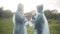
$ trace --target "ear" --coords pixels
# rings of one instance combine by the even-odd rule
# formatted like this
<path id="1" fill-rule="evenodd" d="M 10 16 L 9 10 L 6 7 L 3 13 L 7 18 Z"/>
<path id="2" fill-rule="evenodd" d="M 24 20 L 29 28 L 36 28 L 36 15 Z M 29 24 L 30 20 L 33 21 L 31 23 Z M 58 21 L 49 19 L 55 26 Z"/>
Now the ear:
<path id="1" fill-rule="evenodd" d="M 37 7 L 37 11 L 40 13 L 43 12 L 43 5 L 38 5 Z"/>

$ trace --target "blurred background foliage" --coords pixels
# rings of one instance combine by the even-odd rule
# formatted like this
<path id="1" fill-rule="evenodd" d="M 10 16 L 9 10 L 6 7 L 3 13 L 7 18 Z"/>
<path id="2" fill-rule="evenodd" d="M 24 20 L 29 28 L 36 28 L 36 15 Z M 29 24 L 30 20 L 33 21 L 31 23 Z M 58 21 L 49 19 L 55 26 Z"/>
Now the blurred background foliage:
<path id="1" fill-rule="evenodd" d="M 3 7 L 0 7 L 0 34 L 13 34 L 13 25 L 14 27 L 12 20 L 13 15 L 14 13 L 12 11 L 8 10 L 3 10 Z M 47 9 L 49 10 L 44 10 L 44 12 L 49 24 L 50 32 L 52 34 L 60 34 L 60 13 L 58 13 L 58 11 L 56 9 L 52 10 Z M 27 33 L 30 34 L 35 34 L 33 32 L 34 30 L 32 26 L 27 25 L 26 28 L 27 26 Z M 28 20 L 30 20 L 31 16 L 31 14 L 29 13 L 27 13 L 25 14 Z"/>

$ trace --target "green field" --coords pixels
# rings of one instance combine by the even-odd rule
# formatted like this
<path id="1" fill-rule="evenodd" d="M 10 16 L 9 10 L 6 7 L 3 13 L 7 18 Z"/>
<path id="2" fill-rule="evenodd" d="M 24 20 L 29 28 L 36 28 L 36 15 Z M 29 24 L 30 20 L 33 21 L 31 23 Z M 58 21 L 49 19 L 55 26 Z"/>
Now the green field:
<path id="1" fill-rule="evenodd" d="M 0 19 L 0 34 L 13 34 L 13 23 L 11 18 L 7 18 L 9 19 Z M 49 24 L 50 32 L 52 34 L 60 34 L 60 24 L 56 24 L 52 23 L 54 24 Z M 27 33 L 30 34 L 34 34 L 34 32 L 32 31 L 34 31 L 33 27 L 27 26 L 26 25 L 27 29 Z"/>

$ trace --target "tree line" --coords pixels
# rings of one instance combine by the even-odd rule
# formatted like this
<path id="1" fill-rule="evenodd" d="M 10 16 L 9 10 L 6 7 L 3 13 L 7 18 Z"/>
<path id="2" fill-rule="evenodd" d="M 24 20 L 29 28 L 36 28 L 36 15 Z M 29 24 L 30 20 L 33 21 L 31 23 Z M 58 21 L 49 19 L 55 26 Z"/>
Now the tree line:
<path id="1" fill-rule="evenodd" d="M 3 7 L 1 7 L 0 10 L 0 18 L 9 18 L 13 16 L 13 13 L 9 10 L 3 10 Z"/>
<path id="2" fill-rule="evenodd" d="M 44 10 L 45 15 L 49 23 L 52 22 L 56 21 L 56 24 L 58 22 L 59 24 L 60 20 L 59 22 L 60 18 L 60 13 L 57 13 L 59 12 L 55 9 L 53 10 Z M 3 10 L 3 7 L 1 7 L 0 10 L 0 18 L 11 18 L 12 17 L 14 13 L 13 14 L 11 10 Z M 30 20 L 31 16 L 31 14 L 29 13 L 27 13 L 25 14 L 28 20 Z"/>

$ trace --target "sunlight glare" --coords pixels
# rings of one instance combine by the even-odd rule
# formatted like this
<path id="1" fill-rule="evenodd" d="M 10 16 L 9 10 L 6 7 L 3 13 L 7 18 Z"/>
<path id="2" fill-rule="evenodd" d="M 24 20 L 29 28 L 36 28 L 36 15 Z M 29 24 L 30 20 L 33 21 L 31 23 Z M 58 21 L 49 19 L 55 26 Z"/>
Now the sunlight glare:
<path id="1" fill-rule="evenodd" d="M 17 5 L 20 3 L 24 4 L 24 13 L 29 12 L 32 10 L 36 10 L 36 6 L 40 4 L 43 4 L 43 0 L 1 0 L 1 4 L 3 5 L 5 11 L 7 9 L 12 10 L 12 12 L 15 12 L 17 9 Z"/>

